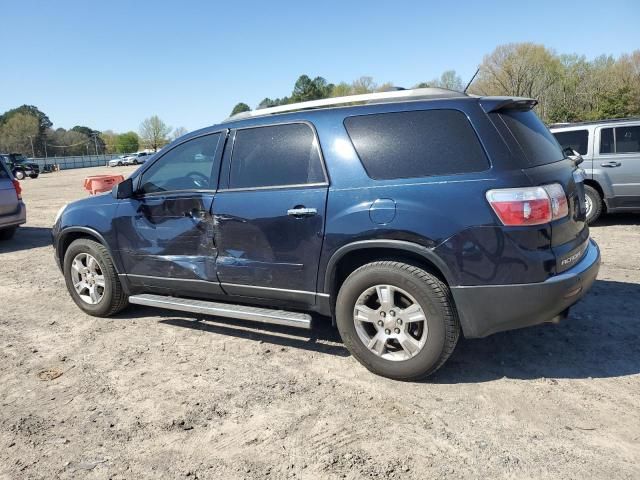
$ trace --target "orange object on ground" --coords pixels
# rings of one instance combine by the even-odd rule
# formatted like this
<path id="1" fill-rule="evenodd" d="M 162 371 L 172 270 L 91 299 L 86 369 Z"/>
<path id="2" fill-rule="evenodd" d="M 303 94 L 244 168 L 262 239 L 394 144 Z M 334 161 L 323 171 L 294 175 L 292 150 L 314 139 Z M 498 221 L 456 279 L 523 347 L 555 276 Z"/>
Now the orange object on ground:
<path id="1" fill-rule="evenodd" d="M 84 188 L 92 195 L 99 193 L 110 191 L 113 187 L 115 185 L 125 180 L 122 175 L 97 175 L 95 176 L 89 176 L 84 179 Z"/>

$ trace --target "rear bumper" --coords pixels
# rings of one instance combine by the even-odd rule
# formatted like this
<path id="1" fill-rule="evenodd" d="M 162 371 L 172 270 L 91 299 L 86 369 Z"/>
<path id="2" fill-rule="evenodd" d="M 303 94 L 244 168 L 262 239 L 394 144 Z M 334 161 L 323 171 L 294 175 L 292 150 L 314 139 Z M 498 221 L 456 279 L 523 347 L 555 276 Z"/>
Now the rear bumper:
<path id="1" fill-rule="evenodd" d="M 583 297 L 595 281 L 600 265 L 600 251 L 594 240 L 589 240 L 589 245 L 581 261 L 572 268 L 541 283 L 479 286 L 460 286 L 451 288 L 465 337 L 470 338 L 484 337 L 502 331 L 515 329 L 555 320 L 562 316 L 570 307 Z"/>
<path id="2" fill-rule="evenodd" d="M 26 207 L 23 202 L 19 202 L 19 207 L 16 213 L 5 215 L 0 215 L 0 229 L 13 227 L 26 223 Z"/>

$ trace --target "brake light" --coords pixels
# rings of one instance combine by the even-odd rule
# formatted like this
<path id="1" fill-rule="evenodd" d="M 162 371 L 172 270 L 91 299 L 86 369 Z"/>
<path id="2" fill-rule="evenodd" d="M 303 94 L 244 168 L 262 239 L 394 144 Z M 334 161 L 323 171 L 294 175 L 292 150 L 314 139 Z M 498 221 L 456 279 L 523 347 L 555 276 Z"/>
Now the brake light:
<path id="1" fill-rule="evenodd" d="M 13 183 L 16 193 L 18 201 L 22 199 L 22 194 L 21 196 L 22 190 L 21 186 L 19 182 L 19 181 L 14 179 L 13 182 Z"/>
<path id="2" fill-rule="evenodd" d="M 568 202 L 562 186 L 558 184 L 551 184 L 546 186 L 502 189 L 489 190 L 486 194 L 487 200 L 503 224 L 507 226 L 519 226 L 544 224 L 568 216 Z"/>

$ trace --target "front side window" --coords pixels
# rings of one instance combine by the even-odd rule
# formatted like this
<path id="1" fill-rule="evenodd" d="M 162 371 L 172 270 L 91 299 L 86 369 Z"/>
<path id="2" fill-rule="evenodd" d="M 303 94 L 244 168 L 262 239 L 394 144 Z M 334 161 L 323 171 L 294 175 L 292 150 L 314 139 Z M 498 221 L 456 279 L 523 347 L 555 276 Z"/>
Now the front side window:
<path id="1" fill-rule="evenodd" d="M 325 178 L 320 156 L 313 130 L 307 124 L 297 123 L 243 129 L 237 131 L 233 148 L 229 180 L 229 188 L 252 188 L 325 183 Z"/>
<path id="2" fill-rule="evenodd" d="M 217 133 L 196 138 L 181 144 L 172 149 L 165 154 L 148 169 L 143 173 L 140 190 L 143 194 L 187 190 L 209 190 L 217 187 L 213 172 L 216 150 L 221 133 Z"/>
<path id="3" fill-rule="evenodd" d="M 380 180 L 434 176 L 484 171 L 489 168 L 489 163 L 482 147 L 467 117 L 461 111 L 445 109 L 386 113 L 347 117 L 344 124 L 359 157 L 369 177 Z"/>
<path id="4" fill-rule="evenodd" d="M 563 149 L 571 148 L 572 150 L 576 151 L 581 155 L 586 155 L 588 150 L 588 139 L 589 137 L 588 130 L 584 129 L 580 130 L 576 130 L 556 132 L 553 133 Z"/>

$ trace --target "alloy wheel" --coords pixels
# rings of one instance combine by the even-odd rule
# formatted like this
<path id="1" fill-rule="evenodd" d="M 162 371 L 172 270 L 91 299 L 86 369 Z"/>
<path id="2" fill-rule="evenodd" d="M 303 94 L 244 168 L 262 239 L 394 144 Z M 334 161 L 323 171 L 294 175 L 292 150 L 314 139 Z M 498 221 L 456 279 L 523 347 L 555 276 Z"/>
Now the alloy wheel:
<path id="1" fill-rule="evenodd" d="M 355 305 L 353 314 L 355 327 L 358 337 L 367 348 L 376 355 L 384 359 L 394 361 L 402 361 L 410 359 L 419 353 L 425 345 L 428 333 L 428 329 L 425 314 L 419 303 L 406 291 L 396 286 L 390 285 L 376 285 L 364 291 L 358 298 Z"/>
<path id="2" fill-rule="evenodd" d="M 105 290 L 105 279 L 102 267 L 96 259 L 91 255 L 87 253 L 79 253 L 73 260 L 71 266 L 71 275 L 74 288 L 78 295 L 85 303 L 93 305 L 98 304 L 104 296 Z"/>

